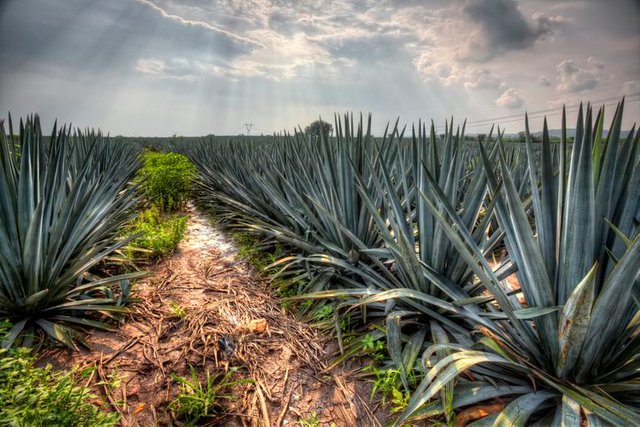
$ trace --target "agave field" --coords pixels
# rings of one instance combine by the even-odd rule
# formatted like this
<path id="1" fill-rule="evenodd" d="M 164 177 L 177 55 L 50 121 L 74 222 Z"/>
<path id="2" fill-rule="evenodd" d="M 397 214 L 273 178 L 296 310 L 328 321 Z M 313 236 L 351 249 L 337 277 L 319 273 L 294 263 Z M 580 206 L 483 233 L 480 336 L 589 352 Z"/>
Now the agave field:
<path id="1" fill-rule="evenodd" d="M 252 235 L 263 252 L 284 255 L 267 267 L 275 291 L 307 317 L 322 312 L 346 359 L 364 339 L 376 343 L 375 376 L 387 378 L 398 407 L 394 425 L 461 425 L 526 426 L 640 425 L 640 131 L 620 137 L 624 103 L 620 101 L 605 133 L 605 112 L 588 105 L 578 111 L 575 137 L 569 141 L 564 110 L 561 141 L 551 141 L 545 121 L 541 142 L 534 142 L 525 116 L 526 143 L 507 143 L 499 128 L 482 142 L 465 139 L 465 124 L 446 123 L 444 135 L 437 137 L 434 124 L 418 123 L 410 127 L 388 126 L 382 138 L 371 136 L 371 117 L 335 116 L 335 135 L 299 133 L 260 138 L 218 138 L 167 144 L 163 148 L 188 156 L 198 169 L 194 197 L 198 205 L 213 212 L 226 229 Z M 122 229 L 135 217 L 142 190 L 134 177 L 141 163 L 137 144 L 110 140 L 95 132 L 54 128 L 50 138 L 43 137 L 37 117 L 29 117 L 15 130 L 10 119 L 0 130 L 0 319 L 11 322 L 2 346 L 29 346 L 40 332 L 73 348 L 82 337 L 75 328 L 109 328 L 114 318 L 127 310 L 132 284 L 144 273 L 115 271 L 107 266 L 136 235 L 123 236 Z"/>
<path id="2" fill-rule="evenodd" d="M 265 248 L 280 243 L 290 248 L 290 255 L 276 262 L 277 275 L 302 298 L 332 306 L 337 334 L 341 337 L 341 318 L 376 331 L 376 338 L 385 342 L 388 356 L 383 368 L 399 372 L 399 382 L 412 395 L 396 424 L 440 416 L 450 422 L 463 407 L 486 405 L 498 398 L 507 402 L 502 410 L 481 420 L 477 425 L 562 425 L 640 425 L 639 328 L 640 213 L 638 133 L 631 132 L 625 140 L 620 140 L 623 103 L 617 106 L 607 137 L 603 139 L 604 111 L 594 112 L 591 106 L 579 110 L 574 143 L 568 144 L 565 131 L 560 143 L 551 144 L 546 127 L 540 145 L 532 143 L 527 123 L 527 142 L 521 146 L 503 144 L 500 131 L 484 143 L 464 143 L 464 130 L 448 122 L 444 139 L 436 138 L 434 127 L 420 123 L 409 131 L 393 126 L 381 139 L 370 136 L 371 121 L 336 118 L 336 137 L 307 138 L 302 133 L 269 141 L 204 142 L 184 150 L 199 167 L 198 197 L 230 225 L 260 235 Z M 514 273 L 520 288 L 510 289 L 504 280 Z"/>

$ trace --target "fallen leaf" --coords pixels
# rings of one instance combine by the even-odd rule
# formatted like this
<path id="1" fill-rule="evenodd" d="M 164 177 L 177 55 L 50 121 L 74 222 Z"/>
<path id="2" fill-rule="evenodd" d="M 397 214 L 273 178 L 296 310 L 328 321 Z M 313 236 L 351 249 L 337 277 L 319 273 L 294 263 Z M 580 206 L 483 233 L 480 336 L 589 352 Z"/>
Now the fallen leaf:
<path id="1" fill-rule="evenodd" d="M 474 407 L 461 411 L 456 417 L 456 427 L 464 427 L 470 422 L 474 420 L 488 416 L 494 413 L 502 411 L 504 408 L 504 403 L 495 403 L 497 404 L 478 406 Z"/>
<path id="2" fill-rule="evenodd" d="M 261 319 L 257 319 L 251 320 L 249 325 L 249 329 L 251 332 L 262 333 L 266 331 L 267 327 L 267 323 L 266 319 L 262 318 Z"/>
<path id="3" fill-rule="evenodd" d="M 134 414 L 137 414 L 141 412 L 145 409 L 146 404 L 143 402 L 144 403 L 140 403 L 135 407 Z"/>

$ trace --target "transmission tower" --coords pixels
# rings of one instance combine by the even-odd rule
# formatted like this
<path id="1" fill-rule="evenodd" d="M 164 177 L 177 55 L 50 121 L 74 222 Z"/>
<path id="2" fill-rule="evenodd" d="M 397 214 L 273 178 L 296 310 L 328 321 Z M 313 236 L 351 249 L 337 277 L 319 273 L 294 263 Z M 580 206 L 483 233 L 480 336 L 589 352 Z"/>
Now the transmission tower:
<path id="1" fill-rule="evenodd" d="M 252 129 L 254 125 L 251 123 L 244 123 L 244 125 L 247 130 L 247 134 L 250 135 L 251 129 Z"/>

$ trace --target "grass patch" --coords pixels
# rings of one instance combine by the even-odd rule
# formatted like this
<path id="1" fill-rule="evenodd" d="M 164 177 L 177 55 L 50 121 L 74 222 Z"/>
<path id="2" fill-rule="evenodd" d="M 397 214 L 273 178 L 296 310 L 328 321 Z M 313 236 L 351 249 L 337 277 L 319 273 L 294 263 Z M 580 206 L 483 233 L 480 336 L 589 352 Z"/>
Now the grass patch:
<path id="1" fill-rule="evenodd" d="M 162 213 L 157 206 L 153 206 L 141 212 L 135 220 L 131 223 L 126 231 L 129 234 L 141 234 L 141 236 L 132 241 L 125 249 L 124 252 L 128 259 L 135 261 L 144 261 L 155 260 L 166 256 L 173 252 L 184 235 L 188 218 L 187 214 L 179 213 Z"/>
<path id="2" fill-rule="evenodd" d="M 93 369 L 87 369 L 80 371 L 76 369 L 68 372 L 55 371 L 49 366 L 40 369 L 34 366 L 35 358 L 31 352 L 24 348 L 8 350 L 0 349 L 0 425 L 24 426 L 113 426 L 119 421 L 119 414 L 102 412 L 98 407 L 88 401 L 96 398 L 86 386 L 76 384 L 84 381 L 89 382 Z"/>

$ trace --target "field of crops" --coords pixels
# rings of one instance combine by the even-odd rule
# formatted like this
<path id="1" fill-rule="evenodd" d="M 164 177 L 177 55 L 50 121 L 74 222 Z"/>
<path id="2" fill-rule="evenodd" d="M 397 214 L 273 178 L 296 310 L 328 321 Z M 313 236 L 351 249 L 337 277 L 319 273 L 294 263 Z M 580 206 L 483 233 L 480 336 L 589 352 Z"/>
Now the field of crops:
<path id="1" fill-rule="evenodd" d="M 383 137 L 371 136 L 371 117 L 335 116 L 335 135 L 303 133 L 259 138 L 222 138 L 161 142 L 157 148 L 186 155 L 197 168 L 193 197 L 200 208 L 213 212 L 225 229 L 253 237 L 259 250 L 274 257 L 267 269 L 274 292 L 337 339 L 345 359 L 366 356 L 367 372 L 377 390 L 393 401 L 394 425 L 468 425 L 523 426 L 640 425 L 640 131 L 621 138 L 623 103 L 619 104 L 604 138 L 605 112 L 580 107 L 574 140 L 550 141 L 545 124 L 541 142 L 533 142 L 526 122 L 527 143 L 505 143 L 498 128 L 482 142 L 465 140 L 465 124 L 446 123 L 444 136 L 436 135 L 434 124 L 389 125 Z M 8 120 L 0 133 L 0 320 L 7 320 L 3 347 L 46 346 L 56 341 L 73 348 L 87 328 L 109 328 L 115 318 L 129 310 L 136 280 L 146 273 L 122 267 L 123 248 L 141 234 L 127 233 L 152 176 L 139 177 L 141 144 L 63 128 L 44 138 L 37 116 L 27 118 L 17 129 Z M 178 195 L 164 197 L 161 210 L 170 210 Z"/>

